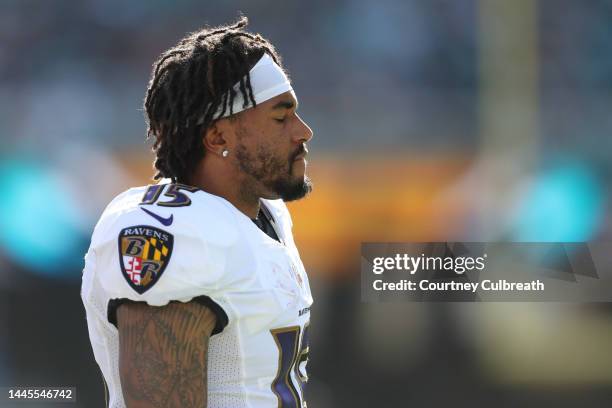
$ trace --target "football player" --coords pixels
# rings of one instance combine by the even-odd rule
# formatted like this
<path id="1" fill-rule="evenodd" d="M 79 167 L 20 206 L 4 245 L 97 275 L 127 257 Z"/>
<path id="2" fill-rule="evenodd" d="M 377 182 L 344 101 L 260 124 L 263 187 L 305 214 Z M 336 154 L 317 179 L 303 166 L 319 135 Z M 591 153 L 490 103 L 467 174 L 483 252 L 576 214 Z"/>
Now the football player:
<path id="1" fill-rule="evenodd" d="M 305 407 L 304 390 L 308 352 L 308 326 L 312 299 L 306 274 L 292 236 L 292 221 L 284 202 L 302 198 L 312 190 L 306 171 L 307 142 L 312 138 L 312 131 L 297 114 L 298 102 L 274 46 L 261 36 L 244 30 L 248 20 L 243 17 L 235 24 L 193 32 L 162 54 L 154 65 L 144 105 L 148 123 L 148 136 L 154 140 L 156 184 L 131 189 L 119 195 L 107 206 L 95 228 L 85 262 L 81 295 L 85 306 L 91 345 L 107 386 L 108 407 L 148 408 L 153 407 L 253 407 Z"/>

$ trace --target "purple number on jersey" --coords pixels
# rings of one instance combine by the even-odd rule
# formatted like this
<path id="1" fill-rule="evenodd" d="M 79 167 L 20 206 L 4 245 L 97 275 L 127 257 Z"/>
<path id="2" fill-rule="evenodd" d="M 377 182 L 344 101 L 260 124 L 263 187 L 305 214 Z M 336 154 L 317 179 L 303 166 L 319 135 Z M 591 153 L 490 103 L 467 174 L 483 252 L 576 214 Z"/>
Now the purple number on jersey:
<path id="1" fill-rule="evenodd" d="M 308 326 L 305 326 L 301 341 L 301 346 L 299 350 L 300 342 L 300 325 L 272 330 L 270 330 L 279 350 L 279 365 L 277 375 L 272 384 L 272 391 L 278 396 L 280 408 L 302 408 L 306 406 L 303 402 L 304 389 L 307 378 L 305 367 L 308 357 Z M 297 388 L 291 377 L 291 372 L 294 372 L 298 381 Z"/>
<path id="2" fill-rule="evenodd" d="M 156 204 L 159 206 L 172 207 L 189 206 L 191 203 L 191 199 L 184 193 L 180 191 L 183 190 L 190 192 L 194 192 L 199 189 L 196 187 L 186 185 L 177 183 L 178 184 L 158 184 L 149 186 L 146 191 L 140 204 L 143 205 Z M 166 188 L 164 195 L 164 197 L 172 198 L 172 200 L 166 201 L 158 201 L 161 193 L 164 189 Z"/>

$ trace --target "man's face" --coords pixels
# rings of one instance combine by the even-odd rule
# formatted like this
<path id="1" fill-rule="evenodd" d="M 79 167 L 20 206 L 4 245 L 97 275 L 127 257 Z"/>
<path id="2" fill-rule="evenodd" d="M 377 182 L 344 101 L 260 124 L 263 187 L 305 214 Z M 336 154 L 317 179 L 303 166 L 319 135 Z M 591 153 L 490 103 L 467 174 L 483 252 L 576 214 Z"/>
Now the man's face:
<path id="1" fill-rule="evenodd" d="M 292 92 L 286 92 L 252 108 L 239 113 L 234 120 L 236 143 L 234 156 L 241 174 L 243 193 L 270 199 L 281 198 L 285 201 L 297 200 L 310 192 L 312 188 L 310 180 L 305 173 L 307 164 L 305 158 L 307 152 L 305 144 L 312 138 L 312 131 L 296 113 L 297 102 Z"/>

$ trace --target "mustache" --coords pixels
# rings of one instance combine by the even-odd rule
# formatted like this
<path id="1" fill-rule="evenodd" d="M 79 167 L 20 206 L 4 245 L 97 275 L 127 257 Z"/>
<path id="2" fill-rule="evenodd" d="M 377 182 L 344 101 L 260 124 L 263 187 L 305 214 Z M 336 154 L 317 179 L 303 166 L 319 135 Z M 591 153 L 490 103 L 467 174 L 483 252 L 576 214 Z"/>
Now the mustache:
<path id="1" fill-rule="evenodd" d="M 290 156 L 290 162 L 294 161 L 297 157 L 303 154 L 308 154 L 308 150 L 304 143 Z"/>

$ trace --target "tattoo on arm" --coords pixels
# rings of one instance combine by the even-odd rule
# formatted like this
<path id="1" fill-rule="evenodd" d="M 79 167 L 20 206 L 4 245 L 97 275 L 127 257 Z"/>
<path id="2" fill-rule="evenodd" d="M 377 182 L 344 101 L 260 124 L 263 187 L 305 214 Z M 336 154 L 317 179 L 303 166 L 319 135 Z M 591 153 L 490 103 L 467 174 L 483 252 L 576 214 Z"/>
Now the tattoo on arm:
<path id="1" fill-rule="evenodd" d="M 187 408 L 204 408 L 207 403 L 207 353 L 209 337 L 215 325 L 216 319 L 214 313 L 204 306 L 195 302 L 172 302 L 165 306 L 157 307 L 141 303 L 126 303 L 117 308 L 120 350 L 120 376 L 124 399 L 128 408 L 178 407 Z"/>

